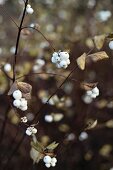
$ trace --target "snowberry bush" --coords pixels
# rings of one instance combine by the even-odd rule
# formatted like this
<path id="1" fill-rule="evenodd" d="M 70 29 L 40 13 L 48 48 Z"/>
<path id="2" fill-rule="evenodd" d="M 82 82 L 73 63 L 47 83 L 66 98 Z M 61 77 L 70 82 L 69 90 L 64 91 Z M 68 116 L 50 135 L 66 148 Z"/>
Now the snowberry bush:
<path id="1" fill-rule="evenodd" d="M 78 69 L 78 72 L 85 70 L 89 63 L 95 63 L 101 60 L 109 58 L 105 51 L 99 51 L 93 53 L 91 48 L 88 53 L 84 52 L 80 57 L 72 58 L 71 53 L 69 54 L 67 49 L 65 48 L 65 44 L 59 45 L 60 47 L 63 46 L 64 48 L 56 50 L 53 45 L 51 38 L 54 34 L 51 37 L 49 34 L 49 39 L 43 34 L 38 24 L 34 23 L 27 23 L 30 17 L 33 19 L 34 10 L 29 3 L 31 1 L 25 0 L 21 2 L 22 4 L 22 15 L 20 15 L 21 20 L 19 25 L 10 17 L 13 22 L 16 26 L 18 31 L 16 42 L 16 46 L 11 47 L 10 52 L 13 56 L 12 61 L 13 59 L 12 65 L 8 62 L 1 64 L 1 70 L 4 74 L 9 82 L 8 87 L 8 93 L 10 106 L 14 111 L 16 118 L 14 119 L 12 118 L 12 122 L 19 125 L 24 133 L 22 138 L 16 147 L 16 152 L 20 145 L 24 140 L 24 138 L 29 139 L 30 143 L 29 144 L 31 148 L 30 156 L 34 163 L 38 164 L 40 160 L 45 166 L 47 168 L 55 167 L 57 164 L 57 157 L 56 150 L 59 144 L 63 144 L 64 145 L 76 139 L 82 142 L 88 139 L 89 135 L 85 131 L 93 128 L 97 125 L 97 121 L 92 121 L 88 124 L 83 125 L 84 129 L 79 129 L 80 134 L 78 133 L 71 132 L 69 125 L 65 121 L 66 115 L 69 121 L 73 114 L 72 107 L 76 105 L 70 97 L 71 93 L 74 97 L 75 95 L 72 90 L 74 89 L 71 83 L 75 84 L 78 83 L 79 87 L 83 90 L 83 94 L 85 94 L 82 98 L 85 104 L 89 104 L 94 101 L 95 102 L 97 101 L 100 94 L 99 89 L 97 86 L 98 82 L 88 82 L 85 80 L 81 81 L 81 76 L 79 80 L 75 77 L 71 77 L 74 72 Z M 54 131 L 58 124 L 58 132 L 61 132 L 63 134 L 68 133 L 65 135 L 60 136 L 67 136 L 61 141 L 57 141 L 60 143 L 53 142 L 48 145 L 52 138 L 48 138 L 45 132 L 46 130 L 46 125 L 51 127 L 52 130 Z M 30 44 L 28 47 L 27 35 L 32 42 L 35 33 L 39 34 L 43 37 L 46 42 L 40 42 L 39 46 L 41 50 L 34 50 L 34 49 L 29 52 Z M 93 38 L 94 39 L 95 47 L 99 50 L 103 47 L 104 41 L 112 35 L 102 35 L 100 40 L 100 35 Z M 21 37 L 23 41 L 21 47 L 22 49 L 24 46 L 24 51 L 26 55 L 25 61 L 28 55 L 32 54 L 27 62 L 23 63 L 19 61 L 19 54 L 21 59 L 21 53 L 19 53 L 19 47 Z M 57 80 L 56 77 L 52 83 L 49 80 L 50 76 L 55 77 L 59 76 Z M 53 30 L 53 26 L 51 24 L 45 29 L 49 32 L 50 29 Z M 61 12 L 59 15 L 61 18 L 66 16 L 60 14 L 66 14 Z M 47 82 L 46 89 L 47 90 L 43 90 L 45 82 Z M 11 160 L 15 153 L 15 149 L 11 155 Z M 35 86 L 30 85 L 29 82 L 34 82 Z M 109 43 L 109 47 L 113 46 L 112 41 Z M 40 123 L 41 125 L 42 121 L 45 126 L 41 128 Z M 39 137 L 43 134 L 45 138 Z M 53 86 L 53 82 L 56 82 L 55 86 Z M 9 117 L 14 117 L 10 113 Z M 58 91 L 62 92 L 57 95 Z M 45 3 L 53 3 L 49 1 Z M 7 162 L 8 164 L 10 159 L 7 160 Z M 44 20 L 41 18 L 40 22 Z M 36 45 L 35 49 L 37 47 L 38 41 Z M 99 106 L 97 102 L 95 105 Z M 95 80 L 91 76 L 88 76 Z M 47 105 L 49 109 L 46 109 Z M 77 29 L 75 27 L 75 32 Z M 69 64 L 71 66 L 68 68 Z M 62 81 L 59 79 L 62 78 Z M 70 84 L 67 82 L 71 82 Z M 52 123 L 54 126 L 52 127 Z"/>

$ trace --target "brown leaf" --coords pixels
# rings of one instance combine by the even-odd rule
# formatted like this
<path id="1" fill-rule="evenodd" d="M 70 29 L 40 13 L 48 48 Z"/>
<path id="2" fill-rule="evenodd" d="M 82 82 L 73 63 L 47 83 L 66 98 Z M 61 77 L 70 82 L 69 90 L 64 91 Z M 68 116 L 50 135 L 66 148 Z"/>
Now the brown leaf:
<path id="1" fill-rule="evenodd" d="M 85 65 L 86 57 L 86 53 L 84 53 L 79 57 L 78 57 L 76 61 L 77 61 L 77 64 L 80 69 L 83 70 L 85 69 Z"/>
<path id="2" fill-rule="evenodd" d="M 8 95 L 12 95 L 14 91 L 18 89 L 17 86 L 17 82 L 15 81 L 11 86 L 9 92 L 8 90 Z"/>
<path id="3" fill-rule="evenodd" d="M 109 33 L 106 37 L 107 39 L 112 40 L 113 40 L 113 33 Z"/>
<path id="4" fill-rule="evenodd" d="M 105 51 L 101 51 L 101 52 L 94 53 L 87 56 L 87 59 L 90 59 L 95 62 L 108 58 L 110 57 L 106 54 L 106 52 Z"/>
<path id="5" fill-rule="evenodd" d="M 31 32 L 27 29 L 22 29 L 21 33 L 22 31 L 22 35 L 27 36 L 31 34 Z"/>
<path id="6" fill-rule="evenodd" d="M 26 100 L 30 100 L 31 98 L 31 93 L 25 93 L 27 94 L 23 93 L 22 95 Z"/>
<path id="7" fill-rule="evenodd" d="M 94 83 L 88 83 L 82 82 L 81 84 L 81 88 L 87 91 L 90 90 L 91 90 L 97 86 L 98 82 Z"/>
<path id="8" fill-rule="evenodd" d="M 87 128 L 86 126 L 85 130 L 89 130 L 95 128 L 98 122 L 97 120 L 90 120 L 87 124 Z"/>
<path id="9" fill-rule="evenodd" d="M 94 42 L 97 49 L 100 50 L 102 48 L 105 41 L 106 35 L 104 33 L 103 35 L 99 35 L 94 37 Z"/>
<path id="10" fill-rule="evenodd" d="M 30 93 L 31 93 L 32 89 L 32 86 L 30 84 L 23 82 L 17 82 L 17 86 L 20 91 L 25 94 Z"/>

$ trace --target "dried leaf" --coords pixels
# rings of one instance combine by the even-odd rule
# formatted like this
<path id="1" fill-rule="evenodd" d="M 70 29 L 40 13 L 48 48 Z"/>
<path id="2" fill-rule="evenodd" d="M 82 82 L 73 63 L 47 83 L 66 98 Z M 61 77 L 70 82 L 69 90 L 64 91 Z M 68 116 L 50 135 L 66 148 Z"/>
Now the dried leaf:
<path id="1" fill-rule="evenodd" d="M 113 33 L 109 33 L 106 37 L 107 39 L 112 40 L 113 40 Z"/>
<path id="2" fill-rule="evenodd" d="M 14 91 L 18 89 L 17 86 L 17 82 L 14 82 L 11 86 L 9 92 L 8 90 L 8 95 L 12 95 Z"/>
<path id="3" fill-rule="evenodd" d="M 105 123 L 105 126 L 109 128 L 113 128 L 113 119 L 109 120 Z"/>
<path id="4" fill-rule="evenodd" d="M 102 48 L 105 41 L 106 35 L 104 33 L 103 35 L 95 36 L 94 38 L 94 42 L 97 49 L 100 50 Z"/>
<path id="5" fill-rule="evenodd" d="M 85 65 L 86 57 L 86 53 L 84 53 L 79 57 L 78 57 L 76 61 L 77 61 L 77 64 L 80 69 L 83 70 L 85 69 Z"/>
<path id="6" fill-rule="evenodd" d="M 50 150 L 54 150 L 59 144 L 60 143 L 53 142 L 47 146 L 46 149 Z"/>
<path id="7" fill-rule="evenodd" d="M 101 52 L 94 53 L 87 56 L 87 59 L 90 59 L 95 62 L 108 58 L 110 57 L 106 54 L 106 52 L 105 51 L 101 51 Z"/>
<path id="8" fill-rule="evenodd" d="M 85 130 L 89 130 L 95 128 L 98 122 L 97 120 L 93 121 L 95 120 L 92 120 L 87 123 L 87 128 L 86 126 Z"/>
<path id="9" fill-rule="evenodd" d="M 30 84 L 23 82 L 17 82 L 17 86 L 18 88 L 21 92 L 26 94 L 27 93 L 31 93 L 32 87 Z"/>
<path id="10" fill-rule="evenodd" d="M 31 35 L 31 34 L 30 30 L 26 29 L 23 29 L 22 31 L 22 35 L 26 36 Z"/>
<path id="11" fill-rule="evenodd" d="M 31 93 L 25 93 L 27 94 L 23 93 L 22 96 L 27 100 L 31 99 Z"/>
<path id="12" fill-rule="evenodd" d="M 31 160 L 32 158 L 34 163 L 38 163 L 43 157 L 43 154 L 42 154 L 33 148 L 31 148 L 30 154 Z"/>
<path id="13" fill-rule="evenodd" d="M 90 90 L 91 90 L 97 86 L 98 82 L 94 83 L 88 83 L 82 82 L 81 84 L 81 88 L 87 91 Z"/>
<path id="14" fill-rule="evenodd" d="M 41 143 L 37 141 L 35 144 L 35 142 L 31 142 L 31 146 L 36 150 L 41 153 L 42 152 L 44 151 L 44 147 Z"/>

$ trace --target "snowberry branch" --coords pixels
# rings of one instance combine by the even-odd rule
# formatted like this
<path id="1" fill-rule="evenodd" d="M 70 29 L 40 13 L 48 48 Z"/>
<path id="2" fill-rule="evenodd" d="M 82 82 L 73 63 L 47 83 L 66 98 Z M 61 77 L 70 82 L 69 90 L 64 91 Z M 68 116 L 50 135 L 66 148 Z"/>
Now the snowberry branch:
<path id="1" fill-rule="evenodd" d="M 44 74 L 52 76 L 60 76 L 58 77 L 66 78 L 66 76 L 59 74 L 46 72 L 41 72 L 37 73 L 32 73 L 23 75 L 16 78 L 16 80 L 20 79 L 24 77 L 29 77 L 33 75 L 39 75 Z M 71 81 L 75 81 L 76 82 L 80 80 L 72 79 L 70 78 Z"/>
<path id="2" fill-rule="evenodd" d="M 48 104 L 49 100 L 54 96 L 65 83 L 69 78 L 73 72 L 77 69 L 77 67 L 76 65 L 73 69 L 68 75 L 65 79 L 53 93 L 47 100 L 45 104 L 44 104 L 40 107 L 38 112 L 36 114 L 32 122 L 33 123 L 38 117 L 39 119 L 39 115 L 40 115 L 42 110 L 43 110 L 45 105 Z"/>
<path id="3" fill-rule="evenodd" d="M 20 24 L 18 28 L 18 33 L 16 42 L 16 46 L 14 58 L 13 69 L 13 83 L 15 81 L 16 75 L 16 68 L 17 58 L 19 43 L 20 37 L 23 23 L 26 12 L 27 4 L 28 4 L 28 0 L 26 0 L 24 9 L 22 17 Z"/>
<path id="4" fill-rule="evenodd" d="M 35 30 L 36 31 L 41 34 L 44 39 L 48 42 L 53 50 L 54 51 L 56 51 L 52 44 L 46 37 L 42 32 L 34 27 L 28 26 L 24 27 L 22 27 L 22 29 L 26 29 L 26 28 Z"/>

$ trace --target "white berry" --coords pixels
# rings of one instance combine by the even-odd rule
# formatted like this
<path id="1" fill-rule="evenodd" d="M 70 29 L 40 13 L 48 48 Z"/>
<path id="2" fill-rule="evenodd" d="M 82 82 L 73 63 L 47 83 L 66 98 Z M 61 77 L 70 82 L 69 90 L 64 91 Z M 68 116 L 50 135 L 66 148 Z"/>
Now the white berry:
<path id="1" fill-rule="evenodd" d="M 61 52 L 59 53 L 61 60 L 65 60 L 69 59 L 69 54 L 66 52 Z"/>
<path id="2" fill-rule="evenodd" d="M 88 96 L 92 95 L 92 91 L 90 90 L 89 89 L 86 93 L 88 94 L 86 95 L 90 95 Z"/>
<path id="3" fill-rule="evenodd" d="M 52 63 L 56 63 L 56 61 L 54 57 L 51 58 Z"/>
<path id="4" fill-rule="evenodd" d="M 51 159 L 51 163 L 56 163 L 57 161 L 58 160 L 54 157 Z"/>
<path id="5" fill-rule="evenodd" d="M 68 65 L 70 64 L 70 60 L 68 58 L 66 61 Z"/>
<path id="6" fill-rule="evenodd" d="M 33 127 L 32 129 L 32 133 L 35 134 L 37 133 L 37 129 Z"/>
<path id="7" fill-rule="evenodd" d="M 51 157 L 47 155 L 48 156 L 45 156 L 43 160 L 46 164 L 50 164 L 51 162 Z"/>
<path id="8" fill-rule="evenodd" d="M 93 90 L 92 88 L 92 92 L 98 95 L 99 95 L 99 90 L 96 86 Z"/>
<path id="9" fill-rule="evenodd" d="M 56 166 L 56 163 L 51 163 L 51 166 L 54 167 Z"/>
<path id="10" fill-rule="evenodd" d="M 27 100 L 24 98 L 22 98 L 20 99 L 21 103 L 21 107 L 26 107 L 27 105 Z"/>
<path id="11" fill-rule="evenodd" d="M 22 97 L 22 92 L 19 90 L 15 90 L 13 93 L 14 100 L 15 99 L 21 99 Z"/>
<path id="12" fill-rule="evenodd" d="M 29 137 L 30 136 L 32 135 L 32 131 L 28 129 L 27 128 L 26 133 Z"/>
<path id="13" fill-rule="evenodd" d="M 4 69 L 6 72 L 10 72 L 11 70 L 11 64 L 8 63 L 4 65 Z"/>
<path id="14" fill-rule="evenodd" d="M 45 166 L 48 168 L 50 168 L 51 164 L 50 163 L 46 163 Z"/>
<path id="15" fill-rule="evenodd" d="M 26 106 L 22 107 L 20 102 L 20 106 L 19 109 L 23 110 L 21 111 L 26 111 L 28 108 L 28 106 Z"/>
<path id="16" fill-rule="evenodd" d="M 93 93 L 91 96 L 92 98 L 96 98 L 97 96 L 97 95 Z"/>
<path id="17" fill-rule="evenodd" d="M 54 57 L 58 57 L 58 53 L 56 52 L 54 52 L 52 56 L 52 57 L 56 58 Z"/>
<path id="18" fill-rule="evenodd" d="M 21 103 L 21 101 L 17 99 L 13 101 L 13 105 L 18 108 L 20 107 Z"/>
<path id="19" fill-rule="evenodd" d="M 66 68 L 67 68 L 67 62 L 64 60 L 62 60 L 59 64 L 61 67 Z"/>
<path id="20" fill-rule="evenodd" d="M 53 122 L 53 118 L 52 115 L 45 115 L 45 121 L 50 123 Z"/>
<path id="21" fill-rule="evenodd" d="M 33 14 L 34 10 L 32 9 L 31 5 L 28 4 L 26 9 L 27 13 L 32 14 Z"/>

